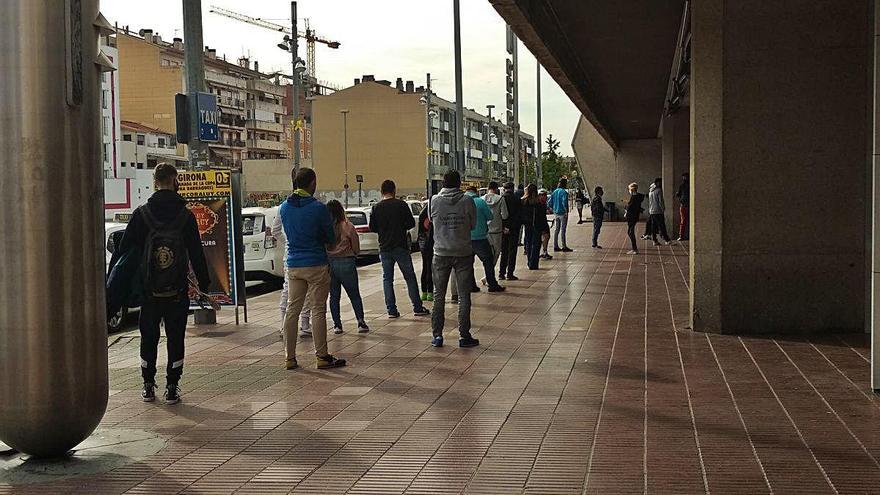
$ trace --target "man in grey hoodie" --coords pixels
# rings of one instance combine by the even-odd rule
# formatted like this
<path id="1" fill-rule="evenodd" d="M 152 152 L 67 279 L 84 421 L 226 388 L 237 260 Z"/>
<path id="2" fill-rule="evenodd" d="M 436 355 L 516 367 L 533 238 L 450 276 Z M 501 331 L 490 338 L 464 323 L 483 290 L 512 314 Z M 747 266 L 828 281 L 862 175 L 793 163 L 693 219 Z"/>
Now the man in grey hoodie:
<path id="1" fill-rule="evenodd" d="M 654 246 L 660 245 L 657 239 L 658 230 L 667 245 L 671 243 L 666 229 L 664 213 L 665 209 L 662 187 L 662 178 L 656 178 L 653 184 L 650 186 L 648 198 L 649 202 L 649 211 L 651 226 L 651 233 Z"/>
<path id="2" fill-rule="evenodd" d="M 493 214 L 493 218 L 488 225 L 488 239 L 493 251 L 493 267 L 496 265 L 501 253 L 503 228 L 503 221 L 507 219 L 509 215 L 506 204 L 499 192 L 499 184 L 494 181 L 490 181 L 487 187 L 488 191 L 483 197 Z M 485 276 L 482 281 L 485 282 Z"/>
<path id="3" fill-rule="evenodd" d="M 434 304 L 432 319 L 433 347 L 443 347 L 443 330 L 445 323 L 445 298 L 450 276 L 454 270 L 458 288 L 469 288 L 473 283 L 473 258 L 474 254 L 471 241 L 471 230 L 476 226 L 477 216 L 474 201 L 460 190 L 461 178 L 457 171 L 452 170 L 444 174 L 444 187 L 429 203 L 429 217 L 434 229 L 434 256 L 433 260 Z M 460 347 L 473 347 L 479 345 L 479 341 L 470 335 L 471 323 L 470 313 L 471 307 L 471 290 L 459 290 L 459 319 Z"/>

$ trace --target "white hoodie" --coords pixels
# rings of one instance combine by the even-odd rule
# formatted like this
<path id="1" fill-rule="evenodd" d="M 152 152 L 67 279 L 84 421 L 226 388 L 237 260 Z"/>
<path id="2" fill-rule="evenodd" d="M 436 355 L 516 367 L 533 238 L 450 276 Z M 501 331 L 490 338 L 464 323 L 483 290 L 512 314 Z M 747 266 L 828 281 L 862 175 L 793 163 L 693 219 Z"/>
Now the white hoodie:
<path id="1" fill-rule="evenodd" d="M 503 196 L 489 192 L 482 197 L 493 213 L 493 219 L 489 222 L 488 229 L 488 234 L 495 234 L 502 233 L 503 227 L 503 220 L 507 220 L 509 215 L 506 204 L 503 200 Z"/>

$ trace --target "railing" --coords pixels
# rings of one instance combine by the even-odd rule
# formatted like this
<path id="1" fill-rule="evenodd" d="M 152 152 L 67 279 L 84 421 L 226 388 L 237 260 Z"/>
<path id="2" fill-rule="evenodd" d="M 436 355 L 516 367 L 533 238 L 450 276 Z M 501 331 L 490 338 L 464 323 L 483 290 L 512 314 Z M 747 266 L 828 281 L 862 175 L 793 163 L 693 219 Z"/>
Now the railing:
<path id="1" fill-rule="evenodd" d="M 247 128 L 279 133 L 283 132 L 284 128 L 283 124 L 273 122 L 258 120 L 251 119 L 246 122 Z"/>
<path id="2" fill-rule="evenodd" d="M 287 147 L 286 143 L 278 141 L 265 140 L 261 139 L 249 139 L 246 145 L 250 148 L 263 149 L 277 151 L 287 151 Z"/>
<path id="3" fill-rule="evenodd" d="M 207 81 L 221 84 L 242 89 L 247 89 L 247 80 L 238 77 L 206 70 L 205 76 Z"/>
<path id="4" fill-rule="evenodd" d="M 286 87 L 280 86 L 268 81 L 260 80 L 248 80 L 247 85 L 248 89 L 259 91 L 278 96 L 286 96 Z"/>
<path id="5" fill-rule="evenodd" d="M 245 109 L 245 100 L 237 98 L 229 97 L 218 97 L 218 105 L 231 107 L 241 109 Z"/>
<path id="6" fill-rule="evenodd" d="M 286 109 L 281 105 L 269 102 L 256 100 L 247 100 L 247 109 L 259 110 L 276 113 L 277 114 L 286 114 Z"/>

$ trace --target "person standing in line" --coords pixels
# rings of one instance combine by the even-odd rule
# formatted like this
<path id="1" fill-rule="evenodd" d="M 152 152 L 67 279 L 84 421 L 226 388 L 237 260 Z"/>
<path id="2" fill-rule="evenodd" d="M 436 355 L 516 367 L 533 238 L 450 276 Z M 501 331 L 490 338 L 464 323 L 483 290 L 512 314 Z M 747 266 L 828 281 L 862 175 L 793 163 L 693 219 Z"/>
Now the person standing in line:
<path id="1" fill-rule="evenodd" d="M 143 380 L 142 398 L 144 402 L 154 402 L 156 386 L 155 380 L 160 328 L 160 323 L 164 321 L 168 358 L 164 399 L 167 404 L 174 404 L 180 401 L 179 381 L 183 373 L 185 350 L 185 332 L 190 303 L 188 278 L 191 264 L 201 292 L 208 290 L 210 277 L 195 216 L 186 207 L 186 201 L 178 193 L 179 185 L 177 169 L 172 165 L 160 162 L 154 170 L 154 193 L 146 204 L 135 209 L 118 248 L 120 255 L 130 252 L 143 252 L 142 268 L 144 293 L 139 318 L 141 371 Z"/>
<path id="2" fill-rule="evenodd" d="M 529 184 L 522 199 L 522 209 L 521 209 L 523 225 L 525 230 L 525 246 L 527 254 L 527 262 L 529 270 L 537 270 L 539 261 L 541 232 L 539 230 L 542 223 L 546 225 L 546 204 L 542 203 L 538 196 L 538 187 L 534 184 Z"/>
<path id="3" fill-rule="evenodd" d="M 433 269 L 434 291 L 434 312 L 432 318 L 432 346 L 441 348 L 444 343 L 443 332 L 445 324 L 445 298 L 451 274 L 454 272 L 458 287 L 465 288 L 473 283 L 473 246 L 471 242 L 471 231 L 477 224 L 477 213 L 473 199 L 460 191 L 461 179 L 458 171 L 450 170 L 443 175 L 444 188 L 433 197 L 429 205 L 429 217 L 434 227 L 434 248 Z M 460 337 L 459 347 L 473 347 L 479 345 L 479 340 L 471 336 L 471 295 L 469 290 L 462 290 L 459 295 L 458 320 Z"/>
<path id="4" fill-rule="evenodd" d="M 492 219 L 489 223 L 488 228 L 488 241 L 491 246 L 493 258 L 492 261 L 493 273 L 496 264 L 501 255 L 502 248 L 503 226 L 505 220 L 510 216 L 507 207 L 504 197 L 499 194 L 499 184 L 494 181 L 490 181 L 487 187 L 487 192 L 482 198 L 488 206 L 492 213 Z M 485 284 L 487 280 L 485 276 L 481 281 Z"/>
<path id="5" fill-rule="evenodd" d="M 422 291 L 421 298 L 422 301 L 433 301 L 433 283 L 432 270 L 433 248 L 434 241 L 433 236 L 433 226 L 428 215 L 429 207 L 429 202 L 421 211 L 418 220 L 418 242 L 422 258 L 421 287 Z"/>
<path id="6" fill-rule="evenodd" d="M 326 246 L 336 243 L 333 221 L 328 208 L 314 197 L 317 182 L 315 173 L 311 168 L 301 167 L 293 179 L 297 187 L 281 206 L 279 213 L 282 219 L 283 229 L 288 240 L 287 245 L 286 273 L 290 294 L 284 324 L 285 368 L 289 370 L 299 368 L 296 356 L 296 338 L 299 315 L 307 299 L 310 303 L 317 369 L 325 369 L 346 366 L 346 361 L 329 355 L 327 341 L 326 308 L 331 278 Z"/>
<path id="7" fill-rule="evenodd" d="M 484 276 L 482 280 L 488 285 L 488 292 L 502 292 L 506 289 L 499 285 L 495 277 L 494 270 L 494 256 L 493 249 L 488 239 L 489 225 L 494 220 L 494 214 L 484 199 L 479 197 L 476 186 L 469 186 L 465 194 L 473 200 L 477 214 L 477 219 L 476 224 L 471 231 L 471 241 L 474 252 L 483 264 L 484 272 Z M 474 284 L 475 288 L 479 291 L 479 288 Z"/>
<path id="8" fill-rule="evenodd" d="M 567 187 L 567 179 L 563 177 L 559 181 L 557 187 L 552 193 L 548 203 L 555 217 L 554 252 L 572 252 L 573 250 L 568 247 L 566 237 L 569 209 L 569 201 Z M 562 241 L 560 246 L 560 233 Z"/>
<path id="9" fill-rule="evenodd" d="M 285 234 L 280 213 L 277 213 L 271 227 L 271 233 L 275 240 L 277 249 L 283 249 L 285 254 L 287 251 L 287 238 Z M 280 335 L 283 341 L 284 333 L 283 326 L 289 299 L 289 285 L 286 274 L 286 265 L 283 270 L 285 274 L 281 291 L 279 305 L 281 317 L 281 326 L 279 330 Z M 300 337 L 311 337 L 311 332 L 310 303 L 307 298 L 300 314 L 300 328 L 299 326 Z M 298 188 L 294 183 L 294 189 Z"/>
<path id="10" fill-rule="evenodd" d="M 343 287 L 351 302 L 357 321 L 358 333 L 365 333 L 370 331 L 365 319 L 364 308 L 360 292 L 356 262 L 356 258 L 360 251 L 358 234 L 354 226 L 348 219 L 341 203 L 335 199 L 328 202 L 327 206 L 332 218 L 336 243 L 328 246 L 327 252 L 329 259 L 331 280 L 329 306 L 334 325 L 333 330 L 335 334 L 344 333 L 340 313 L 341 291 Z"/>
<path id="11" fill-rule="evenodd" d="M 659 232 L 666 245 L 670 244 L 670 239 L 667 232 L 665 222 L 665 205 L 662 188 L 662 178 L 656 178 L 649 191 L 649 210 L 650 220 L 652 224 L 652 238 L 654 247 L 661 245 L 657 240 L 657 233 Z"/>
<path id="12" fill-rule="evenodd" d="M 627 233 L 631 243 L 631 250 L 625 253 L 629 255 L 635 255 L 639 254 L 635 233 L 635 228 L 638 223 L 641 212 L 643 211 L 642 204 L 645 198 L 644 194 L 638 193 L 638 183 L 631 183 L 628 187 L 630 197 L 627 203 L 624 211 L 624 215 L 626 219 L 628 228 Z"/>
<path id="13" fill-rule="evenodd" d="M 507 218 L 502 220 L 502 244 L 498 279 L 502 280 L 519 280 L 514 274 L 516 264 L 518 237 L 522 222 L 522 195 L 517 196 L 512 182 L 507 182 L 504 187 L 505 191 L 503 197 L 504 206 L 508 213 Z"/>
<path id="14" fill-rule="evenodd" d="M 579 217 L 578 224 L 582 224 L 584 223 L 582 215 L 584 205 L 587 201 L 583 191 L 579 188 L 576 192 L 575 202 L 577 211 Z"/>
<path id="15" fill-rule="evenodd" d="M 606 211 L 603 201 L 604 190 L 601 186 L 597 186 L 594 191 L 594 196 L 590 204 L 593 223 L 593 228 L 592 247 L 598 249 L 603 249 L 598 243 L 600 233 Z"/>
<path id="16" fill-rule="evenodd" d="M 410 252 L 410 243 L 407 233 L 415 224 L 410 207 L 403 201 L 396 197 L 396 184 L 391 180 L 384 180 L 381 186 L 382 201 L 373 206 L 369 224 L 370 230 L 378 233 L 383 274 L 383 285 L 386 307 L 389 318 L 399 318 L 400 314 L 397 307 L 394 289 L 394 268 L 397 264 L 406 282 L 409 297 L 415 316 L 430 316 L 430 311 L 426 309 L 422 303 L 419 293 L 418 281 L 415 275 Z"/>
<path id="17" fill-rule="evenodd" d="M 524 246 L 525 242 L 525 234 L 524 236 L 525 229 L 523 224 L 521 222 L 519 230 L 517 233 L 517 246 Z M 521 202 L 526 193 L 524 185 L 521 183 L 517 185 L 515 193 L 516 198 Z"/>
<path id="18" fill-rule="evenodd" d="M 682 181 L 677 191 L 676 196 L 680 203 L 679 214 L 680 212 L 679 227 L 679 234 L 678 241 L 683 241 L 688 239 L 688 227 L 690 194 L 689 179 L 689 172 L 682 173 Z"/>
<path id="19" fill-rule="evenodd" d="M 551 260 L 554 258 L 549 253 L 548 249 L 552 224 L 558 222 L 549 204 L 547 189 L 540 188 L 539 191 L 539 199 L 544 206 L 543 217 L 538 219 L 541 244 L 541 251 L 540 258 L 546 260 Z M 547 219 L 547 214 L 554 215 L 553 220 L 549 221 Z"/>

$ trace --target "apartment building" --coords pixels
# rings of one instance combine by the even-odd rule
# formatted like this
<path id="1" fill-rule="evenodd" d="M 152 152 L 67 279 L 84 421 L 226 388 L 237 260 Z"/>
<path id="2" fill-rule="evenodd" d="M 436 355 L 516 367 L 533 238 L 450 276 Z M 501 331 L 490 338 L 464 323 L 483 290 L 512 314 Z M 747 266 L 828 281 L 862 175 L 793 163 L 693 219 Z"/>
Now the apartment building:
<path id="1" fill-rule="evenodd" d="M 287 111 L 283 101 L 287 90 L 278 80 L 260 72 L 258 64 L 243 56 L 233 63 L 217 56 L 216 49 L 205 48 L 205 74 L 207 90 L 218 96 L 218 105 L 221 113 L 219 142 L 210 144 L 212 162 L 217 165 L 240 169 L 244 159 L 273 160 L 286 157 L 290 154 L 283 138 L 285 118 Z M 117 45 L 120 59 L 119 74 L 121 113 L 123 119 L 145 125 L 172 134 L 176 132 L 174 95 L 185 92 L 185 85 L 183 41 L 178 37 L 168 43 L 148 28 L 135 33 L 126 27 L 117 33 Z"/>
<path id="2" fill-rule="evenodd" d="M 379 184 L 386 178 L 394 179 L 401 194 L 423 197 L 426 191 L 426 181 L 430 176 L 432 190 L 438 190 L 444 173 L 453 166 L 455 159 L 455 103 L 432 94 L 430 110 L 424 105 L 425 88 L 415 86 L 412 81 L 382 81 L 368 75 L 355 80 L 355 85 L 328 95 L 315 97 L 312 102 L 313 164 L 319 175 L 319 189 L 328 197 L 343 198 L 347 174 L 349 187 L 349 202 L 357 204 L 358 192 L 357 176 L 362 176 L 361 197 L 363 203 L 378 197 Z M 513 132 L 508 126 L 473 109 L 465 109 L 464 119 L 465 149 L 464 181 L 483 184 L 491 180 L 503 181 L 513 176 Z M 535 165 L 534 137 L 521 131 L 520 136 L 523 145 L 522 164 L 529 167 Z"/>

